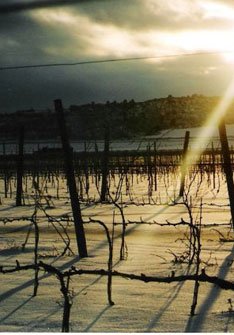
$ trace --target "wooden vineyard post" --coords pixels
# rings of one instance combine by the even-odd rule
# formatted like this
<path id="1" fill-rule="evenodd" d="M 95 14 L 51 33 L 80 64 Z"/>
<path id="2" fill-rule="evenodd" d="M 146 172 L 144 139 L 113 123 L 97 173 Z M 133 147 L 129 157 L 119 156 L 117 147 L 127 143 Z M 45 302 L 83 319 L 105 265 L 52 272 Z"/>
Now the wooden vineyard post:
<path id="1" fill-rule="evenodd" d="M 108 183 L 107 185 L 108 171 L 109 151 L 109 125 L 108 122 L 105 128 L 105 132 L 104 147 L 102 163 L 102 178 L 101 193 L 100 198 L 101 202 L 102 202 L 106 201 L 107 195 Z"/>
<path id="2" fill-rule="evenodd" d="M 154 190 L 157 191 L 157 163 L 156 156 L 157 152 L 156 147 L 156 143 L 154 140 Z"/>
<path id="3" fill-rule="evenodd" d="M 188 149 L 190 133 L 189 131 L 186 131 L 184 140 L 184 144 L 182 157 L 181 168 L 181 178 L 180 187 L 179 196 L 182 197 L 184 193 L 185 182 L 185 178 L 186 174 L 187 166 L 186 158 Z"/>
<path id="4" fill-rule="evenodd" d="M 229 196 L 231 213 L 233 229 L 234 227 L 234 189 L 233 176 L 229 147 L 227 137 L 226 128 L 224 119 L 222 119 L 219 124 L 219 133 L 221 145 L 222 154 L 223 158 L 223 164 L 224 172 L 226 177 L 228 192 Z"/>
<path id="5" fill-rule="evenodd" d="M 79 200 L 76 185 L 74 170 L 72 153 L 72 149 L 70 146 L 67 131 L 64 114 L 62 103 L 60 99 L 54 101 L 55 110 L 57 117 L 60 133 L 64 154 L 66 178 L 67 178 L 69 193 L 70 193 L 71 205 L 73 214 L 76 236 L 77 244 L 79 255 L 82 258 L 88 256 L 87 251 L 85 235 Z"/>
<path id="6" fill-rule="evenodd" d="M 8 170 L 6 166 L 4 166 L 4 193 L 6 199 L 8 195 Z M 3 146 L 3 154 L 5 165 L 7 161 L 6 158 L 6 146 L 4 141 Z"/>
<path id="7" fill-rule="evenodd" d="M 215 165 L 215 151 L 213 142 L 212 140 L 211 147 L 212 152 L 211 150 L 212 156 L 212 166 L 213 182 L 213 187 L 215 190 L 216 184 L 215 179 L 215 175 L 216 171 L 214 170 L 216 170 Z"/>
<path id="8" fill-rule="evenodd" d="M 89 172 L 88 165 L 87 150 L 86 141 L 84 144 L 84 166 L 85 182 L 85 189 L 86 195 L 88 198 L 89 190 Z"/>
<path id="9" fill-rule="evenodd" d="M 17 178 L 16 197 L 16 206 L 22 206 L 22 195 L 23 189 L 22 185 L 23 177 L 23 164 L 24 146 L 24 128 L 22 125 L 19 130 L 19 136 L 18 151 L 17 170 Z"/>

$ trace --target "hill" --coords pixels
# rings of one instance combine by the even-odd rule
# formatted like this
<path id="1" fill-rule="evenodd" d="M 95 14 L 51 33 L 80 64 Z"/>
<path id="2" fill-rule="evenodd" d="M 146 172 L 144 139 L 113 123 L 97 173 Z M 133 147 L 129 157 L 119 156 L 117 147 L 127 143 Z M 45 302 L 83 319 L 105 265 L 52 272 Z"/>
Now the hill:
<path id="1" fill-rule="evenodd" d="M 161 130 L 171 128 L 181 128 L 201 126 L 209 116 L 220 101 L 220 97 L 209 97 L 202 95 L 193 94 L 192 96 L 180 97 L 174 97 L 170 95 L 165 98 L 157 98 L 141 102 L 130 101 L 98 103 L 93 102 L 89 104 L 81 105 L 72 105 L 65 110 L 68 129 L 72 139 L 87 139 L 91 138 L 102 139 L 105 127 L 109 124 L 112 138 L 131 138 L 141 136 L 154 134 Z M 27 138 L 32 139 L 56 138 L 59 136 L 55 112 L 50 110 L 39 111 L 31 109 L 24 111 L 18 111 L 12 114 L 2 114 L 0 124 L 0 135 L 1 139 L 13 139 L 17 137 L 19 126 L 24 124 Z M 227 112 L 226 119 L 226 123 L 234 123 L 234 100 Z"/>

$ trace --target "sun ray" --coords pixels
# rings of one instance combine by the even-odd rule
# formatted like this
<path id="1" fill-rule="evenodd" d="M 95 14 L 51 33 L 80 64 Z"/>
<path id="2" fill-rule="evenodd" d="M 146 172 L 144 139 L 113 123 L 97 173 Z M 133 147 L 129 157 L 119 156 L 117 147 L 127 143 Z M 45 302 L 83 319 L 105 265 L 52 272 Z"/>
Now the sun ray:
<path id="1" fill-rule="evenodd" d="M 213 134 L 217 128 L 221 120 L 225 115 L 228 108 L 232 102 L 234 95 L 234 77 L 230 83 L 225 93 L 217 106 L 211 115 L 207 120 L 203 128 L 199 134 L 194 144 L 194 148 L 189 151 L 184 162 L 186 166 L 194 164 L 199 160 L 201 154 L 204 149 L 208 144 Z"/>

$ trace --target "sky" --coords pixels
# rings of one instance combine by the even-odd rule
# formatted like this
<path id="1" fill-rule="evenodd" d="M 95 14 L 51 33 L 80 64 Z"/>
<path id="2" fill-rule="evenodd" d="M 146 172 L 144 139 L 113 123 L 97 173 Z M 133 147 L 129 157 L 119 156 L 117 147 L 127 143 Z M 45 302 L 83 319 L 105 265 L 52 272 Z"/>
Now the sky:
<path id="1" fill-rule="evenodd" d="M 83 0 L 71 1 L 65 6 L 49 0 L 4 0 L 4 7 L 0 3 L 0 113 L 32 108 L 39 109 L 53 108 L 53 100 L 58 98 L 62 99 L 64 106 L 94 102 L 119 101 L 132 99 L 140 101 L 173 95 L 180 96 L 195 94 L 216 95 L 223 95 L 233 77 L 234 71 L 234 0 L 228 0 Z M 148 58 L 143 59 L 71 66 L 32 68 L 6 70 L 5 67 L 41 64 L 69 63 L 98 60 L 132 58 Z M 13 4 L 19 5 L 17 9 Z M 9 10 L 5 10 L 7 5 Z"/>

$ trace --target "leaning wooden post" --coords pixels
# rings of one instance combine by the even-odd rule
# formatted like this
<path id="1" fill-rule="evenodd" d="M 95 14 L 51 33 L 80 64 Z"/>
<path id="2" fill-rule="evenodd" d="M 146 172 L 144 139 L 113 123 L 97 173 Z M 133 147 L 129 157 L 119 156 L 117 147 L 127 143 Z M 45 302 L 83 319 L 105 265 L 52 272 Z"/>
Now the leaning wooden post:
<path id="1" fill-rule="evenodd" d="M 76 236 L 79 255 L 82 258 L 88 256 L 87 251 L 85 235 L 83 226 L 83 222 L 81 213 L 79 200 L 76 186 L 74 170 L 72 152 L 72 148 L 70 147 L 65 120 L 62 103 L 60 99 L 54 101 L 55 110 L 57 115 L 58 124 L 60 129 L 60 133 L 64 154 L 65 166 L 69 192 L 70 193 L 71 205 L 73 214 Z"/>
<path id="2" fill-rule="evenodd" d="M 17 170 L 17 180 L 16 199 L 16 206 L 22 206 L 22 195 L 23 189 L 22 185 L 23 175 L 23 168 L 24 142 L 24 128 L 22 125 L 19 130 L 19 136 L 18 151 Z"/>
<path id="3" fill-rule="evenodd" d="M 108 186 L 107 180 L 109 171 L 108 167 L 109 159 L 109 125 L 107 122 L 105 129 L 104 149 L 103 153 L 102 166 L 102 178 L 101 193 L 100 198 L 101 202 L 102 202 L 106 201 Z"/>
<path id="4" fill-rule="evenodd" d="M 184 140 L 184 144 L 182 156 L 181 169 L 181 178 L 180 187 L 179 196 L 182 197 L 184 193 L 185 181 L 186 172 L 187 168 L 187 164 L 186 159 L 188 148 L 189 143 L 190 131 L 186 131 Z"/>
<path id="5" fill-rule="evenodd" d="M 223 164 L 224 172 L 226 177 L 228 192 L 229 196 L 231 213 L 233 229 L 234 227 L 234 191 L 233 174 L 230 156 L 229 146 L 228 143 L 226 130 L 225 123 L 224 119 L 222 119 L 219 124 L 219 133 L 221 145 L 223 160 Z"/>

